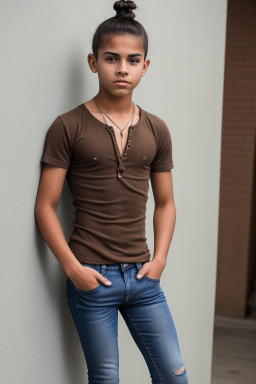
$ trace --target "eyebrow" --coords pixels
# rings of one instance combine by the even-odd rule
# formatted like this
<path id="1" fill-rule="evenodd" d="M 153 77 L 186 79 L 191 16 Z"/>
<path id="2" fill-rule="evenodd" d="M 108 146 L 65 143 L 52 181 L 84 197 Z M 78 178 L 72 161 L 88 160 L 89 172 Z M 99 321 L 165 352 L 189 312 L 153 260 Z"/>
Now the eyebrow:
<path id="1" fill-rule="evenodd" d="M 114 56 L 120 56 L 120 55 L 114 52 L 108 51 L 106 51 L 102 54 L 110 54 Z M 129 54 L 128 57 L 142 56 L 142 54 L 138 53 L 134 53 L 136 54 Z"/>

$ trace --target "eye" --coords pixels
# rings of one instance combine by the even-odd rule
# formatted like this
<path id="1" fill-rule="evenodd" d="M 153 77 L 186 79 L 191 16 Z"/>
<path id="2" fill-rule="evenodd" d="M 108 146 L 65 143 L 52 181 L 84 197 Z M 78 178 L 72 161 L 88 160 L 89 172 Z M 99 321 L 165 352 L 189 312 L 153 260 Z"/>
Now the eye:
<path id="1" fill-rule="evenodd" d="M 112 62 L 117 59 L 114 57 L 107 57 L 107 59 L 105 60 Z"/>
<path id="2" fill-rule="evenodd" d="M 110 62 L 114 62 L 118 59 L 115 57 L 107 57 L 106 60 Z M 130 61 L 132 64 L 136 64 L 140 62 L 140 60 L 136 59 L 130 59 Z"/>
<path id="3" fill-rule="evenodd" d="M 134 64 L 141 62 L 137 59 L 131 59 L 131 62 Z"/>

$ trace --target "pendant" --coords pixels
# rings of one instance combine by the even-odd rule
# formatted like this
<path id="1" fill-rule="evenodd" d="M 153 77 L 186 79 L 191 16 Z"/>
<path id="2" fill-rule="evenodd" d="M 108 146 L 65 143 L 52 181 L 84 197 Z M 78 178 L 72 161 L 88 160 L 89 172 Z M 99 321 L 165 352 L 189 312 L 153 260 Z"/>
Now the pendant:
<path id="1" fill-rule="evenodd" d="M 123 132 L 120 132 L 120 136 L 123 137 Z"/>

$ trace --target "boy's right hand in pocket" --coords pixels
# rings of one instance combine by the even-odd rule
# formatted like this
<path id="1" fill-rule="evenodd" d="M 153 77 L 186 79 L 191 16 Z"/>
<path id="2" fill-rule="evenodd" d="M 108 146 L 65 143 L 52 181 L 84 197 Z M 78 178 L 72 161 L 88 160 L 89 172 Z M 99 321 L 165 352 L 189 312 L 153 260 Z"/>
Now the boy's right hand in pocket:
<path id="1" fill-rule="evenodd" d="M 95 288 L 99 285 L 99 281 L 100 282 L 105 285 L 108 286 L 112 284 L 109 280 L 100 274 L 99 272 L 92 268 L 86 266 L 82 266 L 75 274 L 69 277 L 77 289 L 82 290 L 90 290 Z"/>

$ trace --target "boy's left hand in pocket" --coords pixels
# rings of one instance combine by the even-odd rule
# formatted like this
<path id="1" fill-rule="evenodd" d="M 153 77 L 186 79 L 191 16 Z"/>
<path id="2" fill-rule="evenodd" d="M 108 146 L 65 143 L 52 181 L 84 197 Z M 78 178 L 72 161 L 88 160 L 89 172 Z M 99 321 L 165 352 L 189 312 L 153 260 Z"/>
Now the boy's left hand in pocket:
<path id="1" fill-rule="evenodd" d="M 141 268 L 136 276 L 139 280 L 140 279 L 145 275 L 151 278 L 156 279 L 160 279 L 163 271 L 166 265 L 153 258 L 152 260 L 143 264 L 142 268 Z"/>

